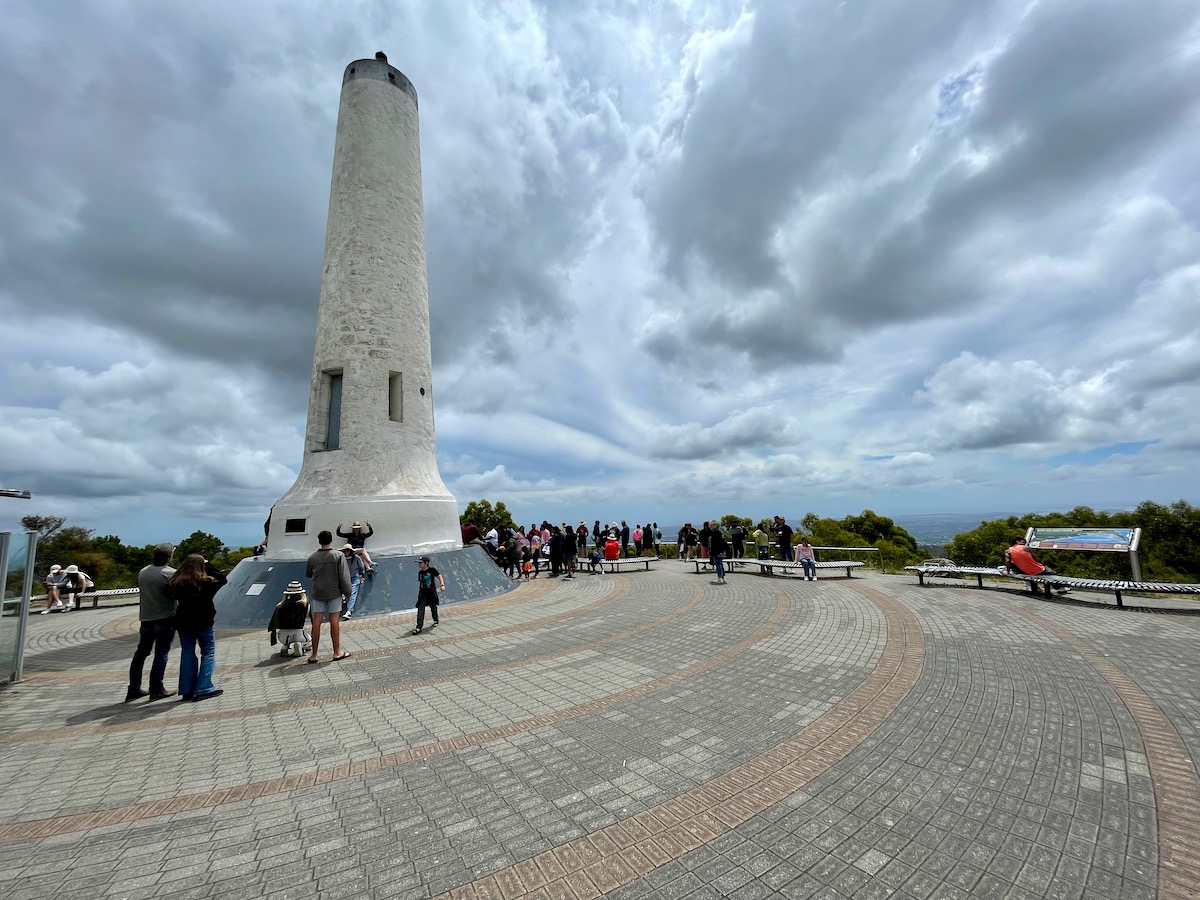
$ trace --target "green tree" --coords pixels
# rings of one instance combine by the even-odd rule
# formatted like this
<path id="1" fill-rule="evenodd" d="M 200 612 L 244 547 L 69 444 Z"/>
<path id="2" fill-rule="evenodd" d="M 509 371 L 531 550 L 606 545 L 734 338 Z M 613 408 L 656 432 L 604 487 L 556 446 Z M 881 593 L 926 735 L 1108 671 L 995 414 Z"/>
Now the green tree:
<path id="1" fill-rule="evenodd" d="M 741 525 L 749 533 L 753 527 L 753 519 L 746 517 L 741 517 L 731 514 L 727 514 L 720 519 L 720 525 L 723 531 L 727 533 L 736 525 Z"/>
<path id="2" fill-rule="evenodd" d="M 515 529 L 516 525 L 509 511 L 503 501 L 498 501 L 494 508 L 489 500 L 483 499 L 477 501 L 470 501 L 460 516 L 460 526 L 472 521 L 484 534 L 493 527 L 498 530 L 505 527 Z"/>
<path id="3" fill-rule="evenodd" d="M 216 566 L 218 557 L 227 552 L 227 549 L 219 538 L 213 535 L 197 530 L 177 544 L 174 559 L 176 564 L 181 563 L 188 555 L 199 554 Z"/>
<path id="4" fill-rule="evenodd" d="M 37 532 L 39 536 L 39 542 L 43 542 L 52 536 L 61 528 L 66 521 L 64 517 L 33 515 L 28 515 L 21 518 L 21 525 L 27 531 Z"/>
<path id="5" fill-rule="evenodd" d="M 1142 537 L 1139 552 L 1143 579 L 1150 581 L 1200 581 L 1200 511 L 1181 500 L 1167 506 L 1149 500 L 1132 511 L 1109 514 L 1080 506 L 1065 513 L 1029 514 L 982 522 L 978 528 L 958 535 L 946 546 L 947 555 L 961 565 L 999 565 L 1012 539 L 1023 536 L 1030 526 L 1065 527 L 1101 527 L 1142 528 Z M 1046 551 L 1037 553 L 1039 560 L 1064 575 L 1110 579 L 1128 578 L 1131 574 L 1130 560 L 1125 553 Z"/>

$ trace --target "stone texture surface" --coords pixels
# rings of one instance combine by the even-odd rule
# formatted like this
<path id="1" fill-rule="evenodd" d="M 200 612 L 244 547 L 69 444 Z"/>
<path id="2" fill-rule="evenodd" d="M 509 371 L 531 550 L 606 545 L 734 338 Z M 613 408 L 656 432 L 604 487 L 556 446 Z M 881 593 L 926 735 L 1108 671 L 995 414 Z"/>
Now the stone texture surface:
<path id="1" fill-rule="evenodd" d="M 274 507 L 267 553 L 274 559 L 305 558 L 311 550 L 318 530 L 368 520 L 376 531 L 368 544 L 373 556 L 412 555 L 461 546 L 456 504 L 437 469 L 418 110 L 415 93 L 402 73 L 382 61 L 367 58 L 348 65 L 341 90 L 304 454 L 296 482 Z M 341 378 L 340 425 L 336 449 L 329 449 L 330 372 Z M 286 533 L 286 519 L 302 519 L 309 523 L 305 533 Z"/>
<path id="2" fill-rule="evenodd" d="M 133 609 L 103 609 L 31 619 L 27 681 L 0 694 L 0 893 L 5 897 L 615 897 L 1182 898 L 1200 893 L 1195 847 L 1200 817 L 1196 730 L 1198 619 L 1188 616 L 1085 608 L 992 591 L 921 589 L 901 575 L 805 582 L 744 576 L 719 587 L 684 564 L 663 562 L 654 571 L 530 582 L 503 596 L 448 607 L 438 630 L 411 638 L 412 613 L 347 624 L 343 638 L 353 658 L 314 666 L 272 656 L 263 631 L 220 633 L 217 682 L 227 693 L 205 704 L 121 702 L 136 623 Z"/>

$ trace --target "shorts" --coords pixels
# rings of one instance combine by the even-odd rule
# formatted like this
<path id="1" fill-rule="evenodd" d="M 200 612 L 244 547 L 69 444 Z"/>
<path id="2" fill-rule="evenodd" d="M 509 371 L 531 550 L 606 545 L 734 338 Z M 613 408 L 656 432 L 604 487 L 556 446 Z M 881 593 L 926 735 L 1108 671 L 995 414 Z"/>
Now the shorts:
<path id="1" fill-rule="evenodd" d="M 339 597 L 331 600 L 314 600 L 310 601 L 310 612 L 314 614 L 327 614 L 340 613 L 342 608 L 342 598 Z"/>

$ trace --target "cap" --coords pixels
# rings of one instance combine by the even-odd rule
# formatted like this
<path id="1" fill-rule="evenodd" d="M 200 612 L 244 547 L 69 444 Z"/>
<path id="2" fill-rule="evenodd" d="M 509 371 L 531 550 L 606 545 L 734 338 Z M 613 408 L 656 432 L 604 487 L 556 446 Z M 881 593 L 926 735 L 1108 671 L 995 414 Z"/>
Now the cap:
<path id="1" fill-rule="evenodd" d="M 287 586 L 284 592 L 286 594 L 304 593 L 304 586 L 298 581 L 292 581 Z"/>
<path id="2" fill-rule="evenodd" d="M 430 563 L 430 558 L 427 556 L 422 556 L 419 558 L 419 562 L 428 563 L 426 564 Z"/>

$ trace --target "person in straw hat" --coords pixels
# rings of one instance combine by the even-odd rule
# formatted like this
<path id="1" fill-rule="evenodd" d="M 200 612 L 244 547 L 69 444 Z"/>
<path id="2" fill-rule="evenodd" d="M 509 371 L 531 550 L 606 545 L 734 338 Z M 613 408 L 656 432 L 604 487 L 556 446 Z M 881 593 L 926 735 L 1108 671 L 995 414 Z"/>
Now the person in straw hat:
<path id="1" fill-rule="evenodd" d="M 307 627 L 309 611 L 309 602 L 303 585 L 298 581 L 291 581 L 285 589 L 282 600 L 275 606 L 268 628 L 271 646 L 281 642 L 280 656 L 298 656 L 311 652 L 310 634 Z"/>

